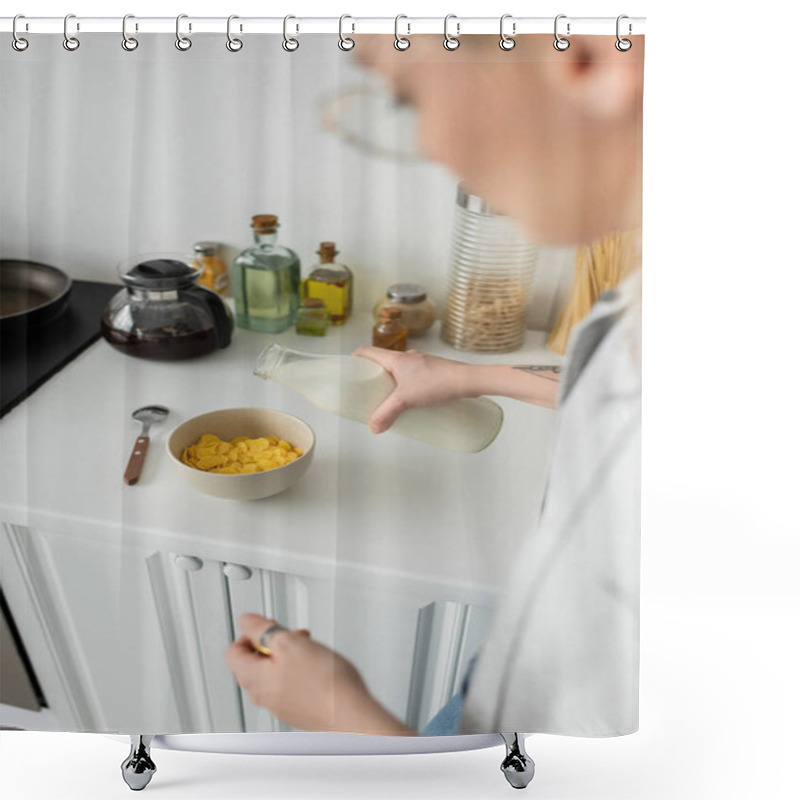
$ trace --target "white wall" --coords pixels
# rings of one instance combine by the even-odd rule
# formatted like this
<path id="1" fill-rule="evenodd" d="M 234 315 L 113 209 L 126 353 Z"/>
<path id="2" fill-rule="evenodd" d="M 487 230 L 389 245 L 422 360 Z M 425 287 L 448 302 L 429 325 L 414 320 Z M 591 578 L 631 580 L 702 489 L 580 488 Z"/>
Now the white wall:
<path id="1" fill-rule="evenodd" d="M 297 250 L 306 269 L 322 239 L 333 239 L 358 276 L 357 306 L 369 308 L 392 281 L 403 280 L 424 283 L 436 301 L 442 302 L 449 253 L 456 178 L 441 167 L 422 162 L 400 162 L 367 154 L 322 129 L 318 121 L 320 104 L 330 93 L 364 82 L 365 74 L 336 47 L 336 36 L 307 37 L 291 57 L 280 48 L 280 36 L 252 37 L 240 53 L 230 55 L 217 36 L 196 36 L 190 52 L 177 52 L 172 35 L 149 36 L 133 54 L 122 50 L 118 35 L 85 36 L 78 52 L 66 53 L 57 35 L 37 35 L 35 45 L 23 54 L 2 47 L 0 170 L 3 184 L 0 211 L 0 251 L 3 256 L 40 261 L 58 266 L 77 278 L 115 281 L 117 263 L 128 256 L 159 250 L 182 251 L 201 238 L 222 241 L 231 256 L 250 243 L 249 218 L 254 213 L 277 213 L 281 220 L 281 241 Z M 568 286 L 573 254 L 567 250 L 546 250 L 542 253 L 529 320 L 531 327 L 550 328 Z"/>

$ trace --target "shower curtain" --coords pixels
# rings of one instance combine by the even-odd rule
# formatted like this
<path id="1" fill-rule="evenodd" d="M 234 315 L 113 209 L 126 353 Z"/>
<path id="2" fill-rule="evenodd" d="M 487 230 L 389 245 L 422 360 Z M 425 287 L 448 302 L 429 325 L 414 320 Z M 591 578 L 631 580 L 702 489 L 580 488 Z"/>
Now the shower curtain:
<path id="1" fill-rule="evenodd" d="M 624 229 L 609 208 L 632 209 L 625 231 L 639 225 L 641 100 L 642 37 L 626 52 L 604 35 L 609 73 L 570 128 L 575 97 L 551 87 L 597 61 L 580 54 L 580 36 L 564 51 L 545 35 L 518 36 L 514 49 L 499 48 L 496 36 L 465 37 L 457 49 L 442 48 L 442 36 L 411 36 L 408 49 L 394 48 L 395 36 L 357 37 L 354 49 L 341 48 L 337 35 L 298 36 L 299 48 L 287 51 L 282 35 L 241 36 L 244 46 L 226 49 L 224 35 L 190 35 L 191 47 L 181 50 L 173 34 L 140 35 L 136 49 L 120 48 L 120 35 L 74 33 L 81 46 L 70 51 L 59 34 L 32 36 L 24 52 L 2 45 L 1 257 L 56 266 L 76 283 L 110 283 L 125 293 L 117 266 L 154 253 L 191 254 L 195 242 L 215 241 L 232 278 L 238 253 L 253 245 L 252 216 L 278 216 L 278 242 L 298 253 L 303 279 L 316 266 L 321 242 L 332 242 L 353 274 L 353 315 L 321 337 L 233 328 L 230 346 L 193 359 L 161 361 L 126 356 L 101 338 L 78 352 L 2 419 L 2 589 L 18 639 L 54 728 L 75 731 L 175 733 L 325 730 L 326 720 L 364 719 L 363 707 L 382 709 L 381 723 L 340 727 L 347 732 L 436 734 L 518 731 L 606 737 L 634 732 L 638 725 L 639 425 L 639 270 L 603 294 L 572 334 L 565 360 L 545 344 L 570 296 L 577 247 Z M 345 355 L 372 342 L 373 308 L 394 284 L 420 284 L 442 315 L 447 303 L 456 193 L 460 179 L 515 223 L 536 248 L 536 268 L 527 304 L 525 345 L 515 352 L 490 354 L 456 350 L 439 339 L 439 323 L 408 347 L 482 368 L 520 367 L 512 380 L 560 381 L 550 404 L 489 392 L 504 411 L 503 429 L 481 453 L 456 453 L 331 414 L 288 386 L 253 375 L 259 353 L 273 343 L 319 355 Z M 191 485 L 166 449 L 172 428 L 208 411 L 269 408 L 301 418 L 316 434 L 314 457 L 305 475 L 280 495 L 249 501 L 214 498 Z M 242 667 L 229 654 L 243 636 L 242 614 L 257 628 L 281 625 L 264 660 L 279 660 L 286 642 L 319 645 L 312 670 L 300 655 L 294 675 L 261 672 L 255 660 Z M 154 426 L 140 481 L 126 486 L 122 474 L 140 428 L 131 413 L 154 403 L 168 408 L 168 418 Z M 606 145 L 624 169 L 603 189 L 593 180 Z M 335 708 L 305 722 L 303 702 Z M 538 205 L 572 209 L 556 221 L 538 212 Z M 531 87 L 511 103 L 503 88 L 508 84 Z M 441 116 L 460 105 L 471 111 L 462 120 Z M 525 148 L 546 148 L 530 169 Z M 504 133 L 491 147 L 485 143 L 497 125 Z M 234 315 L 241 310 L 230 293 L 223 299 Z"/>

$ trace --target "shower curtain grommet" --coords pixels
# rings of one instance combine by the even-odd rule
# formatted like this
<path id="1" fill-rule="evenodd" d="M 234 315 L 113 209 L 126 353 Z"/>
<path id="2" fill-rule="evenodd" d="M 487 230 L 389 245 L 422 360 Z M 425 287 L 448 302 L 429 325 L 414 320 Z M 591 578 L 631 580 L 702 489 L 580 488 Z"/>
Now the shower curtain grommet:
<path id="1" fill-rule="evenodd" d="M 188 18 L 188 14 L 179 14 L 176 19 L 176 36 L 175 47 L 179 50 L 184 52 L 190 49 L 192 45 L 192 40 L 186 36 L 183 35 L 180 30 L 180 23 L 182 19 Z M 191 23 L 188 28 L 191 32 Z"/>
<path id="2" fill-rule="evenodd" d="M 567 19 L 566 15 L 560 14 L 555 17 L 554 26 L 554 32 L 555 38 L 554 43 L 554 47 L 557 51 L 562 52 L 566 51 L 569 48 L 570 44 L 569 40 L 561 36 L 558 31 L 558 24 L 560 19 Z M 569 35 L 571 31 L 571 26 L 569 22 L 566 23 L 567 35 Z"/>
<path id="3" fill-rule="evenodd" d="M 284 17 L 283 26 L 283 38 L 282 47 L 287 52 L 295 52 L 300 46 L 299 40 L 288 35 L 288 20 L 296 20 L 296 17 L 292 15 L 288 15 Z M 299 32 L 299 25 L 295 23 L 296 32 Z"/>
<path id="4" fill-rule="evenodd" d="M 339 23 L 339 37 L 338 46 L 342 51 L 349 52 L 355 47 L 355 43 L 354 39 L 344 36 L 343 29 L 343 24 L 345 19 L 352 19 L 352 16 L 348 14 L 344 14 L 340 16 Z M 351 23 L 352 27 L 351 33 L 355 33 L 355 23 Z"/>
<path id="5" fill-rule="evenodd" d="M 230 15 L 227 21 L 227 25 L 226 36 L 227 34 L 226 48 L 231 52 L 239 52 L 243 47 L 243 41 L 240 39 L 232 36 L 231 28 L 231 24 L 234 19 L 239 19 L 239 15 Z M 242 29 L 241 24 L 240 26 L 240 32 Z"/>
<path id="6" fill-rule="evenodd" d="M 28 40 L 22 37 L 20 37 L 17 31 L 17 23 L 19 19 L 25 19 L 24 15 L 19 14 L 14 16 L 12 24 L 12 46 L 15 51 L 22 52 L 28 48 L 29 44 Z"/>
<path id="7" fill-rule="evenodd" d="M 448 14 L 444 20 L 444 36 L 443 45 L 445 49 L 451 52 L 456 50 L 460 45 L 460 41 L 458 37 L 460 34 L 460 25 L 455 14 Z M 450 34 L 448 30 L 448 24 L 450 19 L 456 19 L 456 34 L 454 35 Z"/>
<path id="8" fill-rule="evenodd" d="M 499 47 L 505 51 L 510 51 L 515 47 L 516 43 L 515 39 L 511 37 L 516 34 L 516 24 L 513 20 L 511 14 L 503 14 L 500 19 L 500 36 Z M 504 28 L 506 19 L 512 19 L 512 36 L 506 35 Z"/>
<path id="9" fill-rule="evenodd" d="M 69 35 L 68 26 L 69 20 L 76 18 L 76 14 L 67 14 L 64 19 L 64 40 L 62 44 L 65 50 L 72 52 L 76 51 L 80 45 L 79 38 Z M 76 29 L 79 30 L 79 24 Z"/>
<path id="10" fill-rule="evenodd" d="M 400 36 L 399 31 L 399 21 L 402 19 L 408 19 L 406 15 L 402 14 L 396 16 L 394 28 L 395 39 L 394 44 L 395 49 L 402 52 L 408 50 L 411 45 L 410 39 Z M 410 23 L 407 23 L 407 32 L 410 36 Z"/>
<path id="11" fill-rule="evenodd" d="M 629 39 L 620 37 L 620 22 L 624 19 L 629 19 L 628 15 L 619 15 L 616 21 L 616 39 L 615 46 L 618 51 L 623 52 L 628 52 L 632 47 L 632 43 Z M 631 34 L 631 26 L 629 22 L 629 29 L 628 33 Z"/>
<path id="12" fill-rule="evenodd" d="M 137 38 L 129 36 L 127 32 L 127 21 L 134 18 L 134 15 L 130 14 L 126 14 L 123 18 L 122 25 L 122 40 L 121 44 L 122 48 L 128 52 L 132 52 L 138 48 L 139 43 Z M 138 31 L 138 25 L 136 27 Z"/>

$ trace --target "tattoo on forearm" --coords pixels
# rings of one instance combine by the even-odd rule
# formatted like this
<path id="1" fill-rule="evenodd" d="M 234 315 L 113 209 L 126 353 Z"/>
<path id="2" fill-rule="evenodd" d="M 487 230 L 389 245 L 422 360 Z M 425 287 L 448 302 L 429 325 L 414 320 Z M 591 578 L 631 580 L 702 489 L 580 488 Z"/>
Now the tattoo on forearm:
<path id="1" fill-rule="evenodd" d="M 555 382 L 560 381 L 561 366 L 549 365 L 516 365 L 512 368 L 519 370 L 534 373 L 543 379 Z"/>

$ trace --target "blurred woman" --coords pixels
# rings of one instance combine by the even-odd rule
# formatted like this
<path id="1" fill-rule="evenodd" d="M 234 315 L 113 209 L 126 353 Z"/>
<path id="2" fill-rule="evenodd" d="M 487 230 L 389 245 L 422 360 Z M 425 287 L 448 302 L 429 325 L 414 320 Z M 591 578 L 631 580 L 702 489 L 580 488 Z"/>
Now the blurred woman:
<path id="1" fill-rule="evenodd" d="M 474 366 L 417 352 L 395 353 L 362 346 L 355 354 L 377 361 L 395 377 L 396 389 L 375 412 L 369 425 L 375 434 L 387 430 L 403 410 L 469 396 L 500 395 L 560 409 L 559 426 L 540 523 L 514 557 L 507 593 L 496 610 L 490 634 L 455 696 L 421 733 L 434 735 L 512 731 L 604 736 L 633 732 L 638 726 L 638 673 L 640 365 L 640 274 L 638 269 L 616 289 L 604 294 L 585 320 L 573 331 L 563 374 L 508 366 Z M 616 51 L 613 36 L 575 36 L 567 52 L 555 52 L 552 36 L 521 36 L 511 52 L 500 51 L 496 37 L 462 37 L 460 49 L 446 53 L 438 36 L 415 36 L 408 52 L 396 52 L 387 36 L 358 37 L 356 52 L 366 65 L 387 77 L 399 102 L 412 103 L 418 114 L 418 142 L 425 155 L 448 166 L 495 209 L 515 219 L 535 242 L 574 246 L 641 227 L 641 158 L 643 40 L 638 36 L 630 52 Z M 239 620 L 243 635 L 226 651 L 227 663 L 252 700 L 289 724 L 303 729 L 396 735 L 416 735 L 374 699 L 353 665 L 303 632 L 283 630 L 276 621 L 248 613 Z M 270 658 L 253 649 L 268 629 Z"/>

